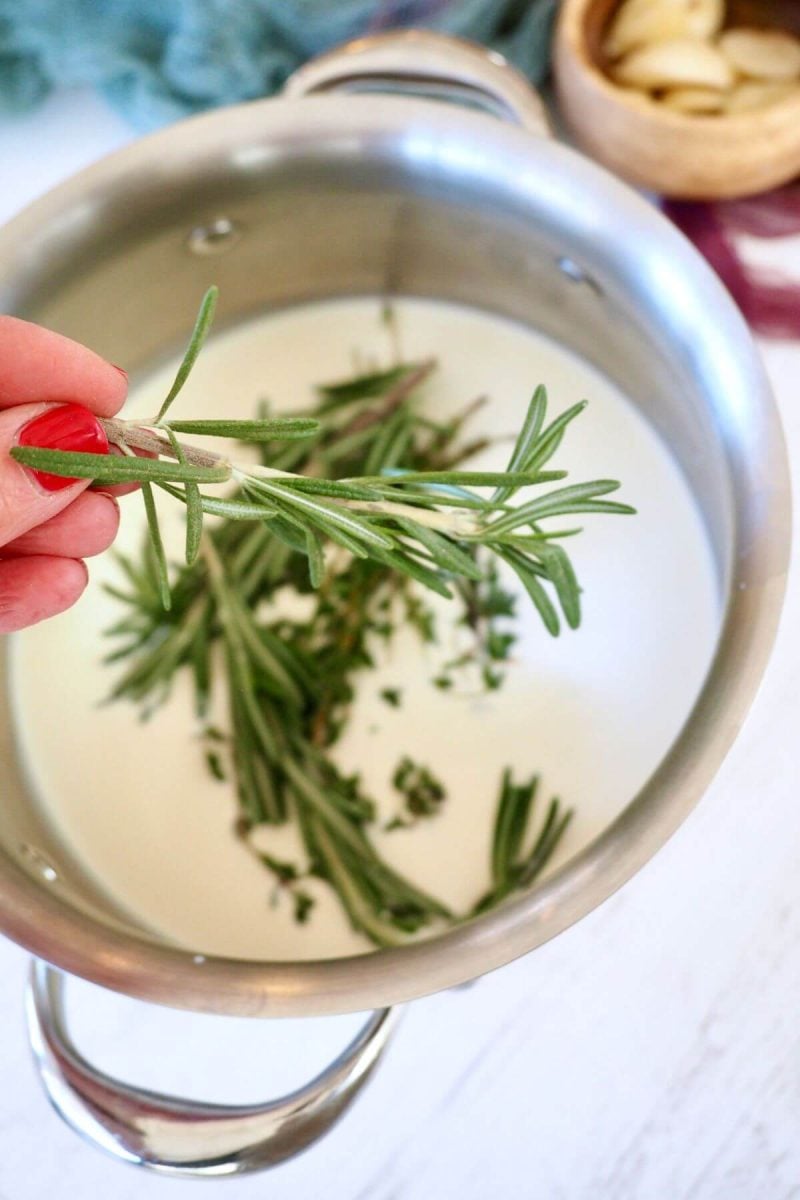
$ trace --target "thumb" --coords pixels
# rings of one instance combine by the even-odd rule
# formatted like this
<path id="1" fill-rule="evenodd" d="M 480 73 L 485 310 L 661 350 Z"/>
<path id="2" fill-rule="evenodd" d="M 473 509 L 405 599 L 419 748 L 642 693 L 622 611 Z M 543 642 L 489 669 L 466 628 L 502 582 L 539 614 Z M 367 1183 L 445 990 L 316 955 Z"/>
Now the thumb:
<path id="1" fill-rule="evenodd" d="M 69 505 L 90 484 L 91 480 L 73 480 L 26 468 L 12 459 L 9 453 L 12 447 L 19 444 L 50 449 L 103 453 L 108 451 L 108 440 L 96 417 L 86 408 L 77 404 L 40 404 L 20 405 L 0 411 L 0 547 L 53 517 Z"/>

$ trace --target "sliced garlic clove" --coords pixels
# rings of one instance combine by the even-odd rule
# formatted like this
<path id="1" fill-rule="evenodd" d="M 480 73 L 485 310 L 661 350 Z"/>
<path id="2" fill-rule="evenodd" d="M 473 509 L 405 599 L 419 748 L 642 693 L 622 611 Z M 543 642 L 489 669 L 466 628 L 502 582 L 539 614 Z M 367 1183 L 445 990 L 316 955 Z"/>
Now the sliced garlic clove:
<path id="1" fill-rule="evenodd" d="M 723 98 L 724 110 L 729 115 L 741 114 L 762 109 L 792 96 L 800 97 L 800 85 L 796 82 L 778 82 L 744 81 Z"/>
<path id="2" fill-rule="evenodd" d="M 734 69 L 749 78 L 767 81 L 788 81 L 800 78 L 800 41 L 787 32 L 744 28 L 733 28 L 722 33 L 718 40 L 719 49 Z"/>
<path id="3" fill-rule="evenodd" d="M 706 39 L 713 38 L 721 29 L 725 19 L 726 11 L 725 0 L 685 0 L 686 18 L 685 36 L 700 39 Z"/>
<path id="4" fill-rule="evenodd" d="M 637 47 L 678 37 L 705 39 L 713 37 L 721 28 L 724 17 L 724 0 L 624 0 L 610 24 L 604 43 L 604 51 L 611 60 L 619 58 Z"/>
<path id="5" fill-rule="evenodd" d="M 716 114 L 722 111 L 725 104 L 725 93 L 715 89 L 692 87 L 687 87 L 666 91 L 658 98 L 665 106 L 679 112 L 689 114 Z"/>
<path id="6" fill-rule="evenodd" d="M 724 91 L 732 86 L 735 78 L 733 68 L 719 50 L 704 42 L 681 38 L 653 44 L 633 51 L 613 68 L 612 77 L 620 84 L 648 89 L 699 87 Z"/>

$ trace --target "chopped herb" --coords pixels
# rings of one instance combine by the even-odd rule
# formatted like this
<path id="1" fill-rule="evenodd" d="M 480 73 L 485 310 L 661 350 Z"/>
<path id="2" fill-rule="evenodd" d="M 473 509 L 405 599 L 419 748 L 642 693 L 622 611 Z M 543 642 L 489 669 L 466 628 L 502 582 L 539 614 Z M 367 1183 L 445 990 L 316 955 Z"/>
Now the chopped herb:
<path id="1" fill-rule="evenodd" d="M 205 754 L 205 760 L 210 774 L 218 781 L 224 782 L 227 778 L 220 756 L 215 751 L 207 750 Z"/>
<path id="2" fill-rule="evenodd" d="M 302 890 L 295 890 L 293 893 L 294 909 L 294 917 L 296 922 L 300 924 L 305 924 L 308 920 L 311 912 L 316 902 L 314 898 L 308 893 Z"/>
<path id="3" fill-rule="evenodd" d="M 300 877 L 300 872 L 296 865 L 290 862 L 278 859 L 273 856 L 266 853 L 260 853 L 258 856 L 262 862 L 275 876 L 280 884 L 289 884 L 297 881 Z"/>
<path id="4" fill-rule="evenodd" d="M 392 779 L 393 787 L 402 795 L 404 803 L 404 812 L 391 820 L 385 827 L 387 831 L 403 828 L 408 828 L 421 818 L 427 818 L 435 815 L 439 812 L 446 797 L 446 788 L 428 767 L 415 761 L 408 756 L 404 756 L 396 767 Z"/>

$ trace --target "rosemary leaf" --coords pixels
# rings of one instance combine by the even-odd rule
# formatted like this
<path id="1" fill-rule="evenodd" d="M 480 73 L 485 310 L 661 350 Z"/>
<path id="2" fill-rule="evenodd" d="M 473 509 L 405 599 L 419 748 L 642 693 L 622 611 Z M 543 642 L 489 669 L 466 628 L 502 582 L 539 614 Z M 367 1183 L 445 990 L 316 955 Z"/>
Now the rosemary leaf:
<path id="1" fill-rule="evenodd" d="M 597 501 L 597 497 L 618 490 L 619 482 L 607 480 L 597 480 L 583 484 L 569 485 L 527 502 L 500 517 L 488 527 L 491 537 L 498 537 L 524 524 L 535 522 L 550 516 L 590 511 L 609 511 L 607 502 Z M 634 511 L 626 505 L 614 505 L 611 510 L 629 513 Z M 590 509 L 585 508 L 587 504 L 591 505 Z"/>
<path id="2" fill-rule="evenodd" d="M 292 492 L 308 495 L 319 495 L 341 500 L 378 501 L 382 499 L 382 493 L 371 487 L 358 482 L 328 480 L 309 477 L 296 476 L 286 483 L 291 486 Z M 283 482 L 276 478 L 275 482 Z"/>
<path id="3" fill-rule="evenodd" d="M 198 356 L 212 324 L 219 293 L 215 285 L 208 289 L 203 298 L 187 348 L 172 385 L 157 414 L 156 423 L 161 422 L 186 381 Z"/>
<path id="4" fill-rule="evenodd" d="M 541 383 L 535 390 L 529 405 L 523 425 L 517 438 L 508 465 L 509 472 L 523 469 L 530 459 L 532 450 L 536 443 L 541 431 L 546 414 L 548 399 L 547 389 Z"/>
<path id="5" fill-rule="evenodd" d="M 581 622 L 580 588 L 570 558 L 561 546 L 543 542 L 538 545 L 535 552 L 547 568 L 548 576 L 556 591 L 564 615 L 570 628 L 577 629 Z"/>
<path id="6" fill-rule="evenodd" d="M 183 465 L 176 462 L 145 458 L 55 450 L 26 446 L 13 446 L 9 453 L 18 462 L 30 468 L 61 476 L 86 479 L 113 484 L 131 482 L 186 482 L 209 483 L 224 482 L 231 477 L 231 466 L 223 461 L 214 467 L 191 464 Z"/>
<path id="7" fill-rule="evenodd" d="M 510 547 L 498 552 L 514 571 L 534 604 L 548 632 L 553 636 L 559 636 L 560 624 L 557 612 L 548 595 L 537 576 L 536 567 L 518 551 Z"/>
<path id="8" fill-rule="evenodd" d="M 522 864 L 517 881 L 517 886 L 525 888 L 530 885 L 548 862 L 573 816 L 572 810 L 561 813 L 559 800 L 555 797 L 550 803 L 544 826 L 527 860 Z"/>
<path id="9" fill-rule="evenodd" d="M 373 398 L 383 394 L 401 379 L 415 369 L 416 364 L 405 364 L 388 370 L 362 375 L 357 378 L 336 383 L 318 386 L 317 392 L 322 402 L 319 410 L 321 415 L 334 408 L 357 401 Z"/>
<path id="10" fill-rule="evenodd" d="M 157 560 L 161 602 L 165 610 L 171 609 L 171 594 L 168 569 L 158 519 L 152 487 L 150 483 L 145 482 L 141 484 L 141 489 L 151 542 Z"/>
<path id="11" fill-rule="evenodd" d="M 413 556 L 406 552 L 397 551 L 373 550 L 372 557 L 385 564 L 393 569 L 409 576 L 446 599 L 451 599 L 453 594 L 451 590 L 439 574 L 416 560 Z"/>
<path id="12" fill-rule="evenodd" d="M 488 514 L 495 511 L 506 511 L 505 507 L 494 508 L 489 500 L 484 499 L 463 488 L 456 488 L 450 485 L 430 485 L 430 491 L 420 484 L 417 491 L 400 491 L 397 487 L 379 483 L 370 482 L 370 489 L 382 499 L 427 507 L 431 507 L 438 504 L 445 505 L 449 508 L 466 508 L 484 512 Z"/>
<path id="13" fill-rule="evenodd" d="M 192 566 L 197 558 L 199 552 L 203 525 L 203 507 L 201 494 L 196 482 L 186 482 L 184 486 L 184 498 L 186 506 L 186 541 L 185 556 L 187 565 Z M 167 433 L 177 461 L 183 466 L 187 465 L 185 453 L 173 430 L 167 427 Z"/>
<path id="14" fill-rule="evenodd" d="M 321 500 L 313 499 L 284 485 L 274 484 L 259 480 L 258 490 L 271 499 L 279 500 L 281 506 L 300 512 L 309 520 L 324 532 L 332 528 L 340 531 L 366 546 L 390 550 L 394 545 L 394 539 L 377 529 L 367 521 L 353 513 Z"/>
<path id="15" fill-rule="evenodd" d="M 306 548 L 309 564 L 309 574 L 312 587 L 319 588 L 324 577 L 324 558 L 320 540 L 312 530 L 306 530 Z"/>
<path id="16" fill-rule="evenodd" d="M 320 424 L 316 419 L 303 417 L 277 417 L 261 420 L 214 420 L 210 419 L 182 420 L 171 419 L 168 424 L 169 428 L 178 433 L 200 436 L 212 436 L 231 438 L 250 443 L 266 442 L 274 440 L 292 440 L 306 438 L 319 432 Z"/>
<path id="17" fill-rule="evenodd" d="M 441 568 L 463 578 L 477 580 L 482 578 L 482 573 L 474 558 L 460 548 L 456 542 L 420 524 L 412 519 L 403 517 L 397 519 L 397 523 L 430 552 L 432 561 Z"/>
<path id="18" fill-rule="evenodd" d="M 207 496 L 201 493 L 200 498 L 202 509 L 205 514 L 240 521 L 265 521 L 277 515 L 277 509 L 271 509 L 260 503 L 252 503 L 236 498 L 223 498 Z M 175 498 L 185 502 L 185 493 L 167 483 L 163 483 L 158 485 Z"/>
<path id="19" fill-rule="evenodd" d="M 551 458 L 560 445 L 568 425 L 587 408 L 587 401 L 581 401 L 561 413 L 532 443 L 527 449 L 521 463 L 528 470 L 534 470 L 538 469 Z"/>
<path id="20" fill-rule="evenodd" d="M 493 883 L 496 888 L 506 888 L 512 879 L 512 868 L 518 857 L 529 820 L 538 784 L 538 777 L 534 777 L 527 785 L 519 786 L 513 784 L 510 769 L 506 768 L 503 774 L 500 798 L 496 818 L 492 849 L 491 870 Z"/>
<path id="21" fill-rule="evenodd" d="M 437 484 L 455 484 L 462 487 L 506 485 L 510 494 L 516 488 L 560 480 L 567 476 L 565 471 L 538 472 L 516 471 L 459 471 L 437 471 L 423 472 L 405 471 L 389 472 L 377 477 L 366 477 L 358 481 L 372 483 L 373 479 L 391 485 L 414 483 Z"/>
<path id="22" fill-rule="evenodd" d="M 543 823 L 529 852 L 523 852 L 522 847 L 534 815 L 534 803 L 538 782 L 537 776 L 521 786 L 514 783 L 509 769 L 503 773 L 496 815 L 491 855 L 492 888 L 473 906 L 472 915 L 478 915 L 495 907 L 515 891 L 529 888 L 544 870 L 560 842 L 572 817 L 572 810 L 562 810 L 560 802 L 556 797 L 551 800 Z"/>
<path id="23" fill-rule="evenodd" d="M 508 463 L 508 472 L 514 472 L 521 470 L 528 460 L 539 436 L 546 413 L 547 403 L 547 392 L 543 385 L 538 385 L 530 402 L 523 425 L 518 435 Z M 503 503 L 512 493 L 512 486 L 499 484 L 491 499 L 496 504 Z"/>

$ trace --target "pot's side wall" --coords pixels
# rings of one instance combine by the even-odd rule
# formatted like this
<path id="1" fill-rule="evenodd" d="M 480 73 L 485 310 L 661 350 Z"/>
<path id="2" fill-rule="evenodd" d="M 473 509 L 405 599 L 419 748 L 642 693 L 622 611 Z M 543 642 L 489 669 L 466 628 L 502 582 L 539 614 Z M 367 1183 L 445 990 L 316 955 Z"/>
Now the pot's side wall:
<path id="1" fill-rule="evenodd" d="M 407 293 L 459 301 L 518 319 L 569 345 L 615 381 L 657 428 L 679 459 L 706 517 L 722 571 L 732 528 L 727 468 L 708 402 L 708 383 L 694 353 L 700 325 L 710 316 L 687 290 L 681 313 L 670 290 L 678 280 L 658 277 L 658 244 L 618 205 L 626 191 L 608 179 L 613 195 L 605 196 L 601 175 L 568 151 L 528 137 L 511 153 L 503 141 L 462 133 L 463 113 L 453 114 L 453 131 L 443 134 L 411 121 L 380 130 L 371 118 L 374 110 L 398 110 L 397 100 L 329 98 L 273 103 L 196 120 L 136 144 L 29 209 L 0 240 L 0 306 L 76 337 L 133 371 L 148 369 L 183 344 L 189 315 L 210 282 L 221 285 L 218 327 L 276 307 L 335 295 Z M 403 99 L 399 110 L 412 113 L 431 107 Z M 469 124 L 491 129 L 494 122 L 467 114 Z M 213 229 L 222 225 L 231 232 L 214 242 Z"/>
<path id="2" fill-rule="evenodd" d="M 751 700 L 771 645 L 781 599 L 788 544 L 785 455 L 769 394 L 744 324 L 698 255 L 643 201 L 577 155 L 476 115 L 410 100 L 338 97 L 252 105 L 195 119 L 135 144 L 39 202 L 0 233 L 0 307 L 56 327 L 133 369 L 144 370 L 179 346 L 202 290 L 213 281 L 222 289 L 221 320 L 230 324 L 271 307 L 342 293 L 419 294 L 468 303 L 524 321 L 568 344 L 615 380 L 670 444 L 703 510 L 730 605 L 718 661 L 695 723 L 624 818 L 597 844 L 525 897 L 463 928 L 409 948 L 317 964 L 245 964 L 209 958 L 198 973 L 188 953 L 147 943 L 133 926 L 114 934 L 70 905 L 71 897 L 96 910 L 98 897 L 68 872 L 60 889 L 11 869 L 0 871 L 0 928 L 45 957 L 103 984 L 176 1006 L 253 1015 L 281 1015 L 356 1010 L 430 992 L 489 970 L 540 944 L 597 905 L 646 861 L 691 809 L 718 766 Z M 11 770 L 0 816 L 0 838 L 15 862 L 28 801 Z M 223 220 L 232 233 L 213 246 L 200 232 Z M 743 592 L 729 589 L 734 567 Z"/>

